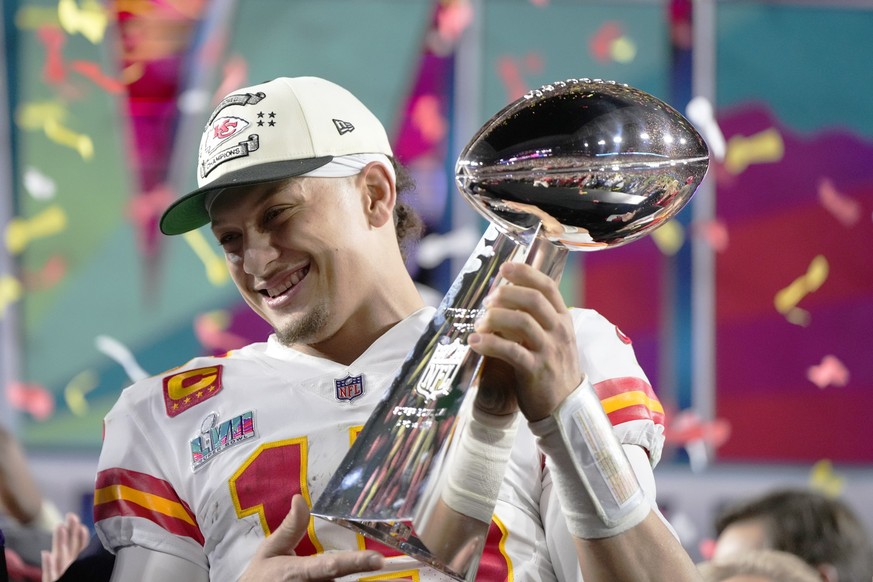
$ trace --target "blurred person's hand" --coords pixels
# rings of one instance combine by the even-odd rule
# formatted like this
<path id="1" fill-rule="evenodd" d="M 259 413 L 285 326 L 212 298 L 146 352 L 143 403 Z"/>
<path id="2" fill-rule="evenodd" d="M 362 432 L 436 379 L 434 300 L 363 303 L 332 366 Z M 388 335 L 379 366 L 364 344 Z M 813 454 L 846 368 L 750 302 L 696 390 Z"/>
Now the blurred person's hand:
<path id="1" fill-rule="evenodd" d="M 54 528 L 52 538 L 52 550 L 41 552 L 42 572 L 42 582 L 53 582 L 60 578 L 61 576 L 88 544 L 90 535 L 88 530 L 74 513 L 67 513 L 64 521 Z"/>

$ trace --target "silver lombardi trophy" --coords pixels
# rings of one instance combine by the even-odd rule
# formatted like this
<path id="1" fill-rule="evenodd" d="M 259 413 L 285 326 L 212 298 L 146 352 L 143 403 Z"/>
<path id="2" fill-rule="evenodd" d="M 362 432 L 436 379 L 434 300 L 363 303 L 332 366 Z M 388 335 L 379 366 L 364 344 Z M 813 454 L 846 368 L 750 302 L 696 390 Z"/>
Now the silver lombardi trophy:
<path id="1" fill-rule="evenodd" d="M 435 316 L 402 365 L 389 388 L 312 510 L 312 514 L 338 523 L 395 548 L 459 580 L 474 581 L 489 525 L 481 520 L 447 534 L 435 508 L 442 497 L 448 472 L 465 469 L 451 464 L 475 394 L 482 358 L 470 350 L 466 340 L 482 310 L 482 300 L 500 281 L 496 271 L 503 262 L 523 259 L 558 280 L 570 250 L 591 251 L 618 246 L 644 236 L 681 211 L 703 179 L 708 166 L 708 150 L 701 136 L 682 115 L 654 96 L 623 84 L 587 79 L 571 79 L 540 87 L 507 106 L 484 124 L 458 157 L 455 180 L 464 197 L 491 223 L 437 310 Z M 433 539 L 452 540 L 450 545 Z"/>

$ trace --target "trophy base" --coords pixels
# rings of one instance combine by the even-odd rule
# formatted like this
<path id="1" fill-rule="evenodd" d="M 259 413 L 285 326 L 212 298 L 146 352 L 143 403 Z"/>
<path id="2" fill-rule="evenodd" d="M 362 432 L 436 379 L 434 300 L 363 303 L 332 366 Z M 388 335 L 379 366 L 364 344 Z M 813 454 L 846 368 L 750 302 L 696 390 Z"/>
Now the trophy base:
<path id="1" fill-rule="evenodd" d="M 336 518 L 325 518 L 332 522 L 357 532 L 384 545 L 397 550 L 454 579 L 463 582 L 472 582 L 476 576 L 467 577 L 450 567 L 443 561 L 431 553 L 419 538 L 414 534 L 411 522 L 401 521 L 388 522 L 368 521 L 354 521 Z M 465 564 L 467 572 L 476 572 L 475 568 L 470 569 L 470 564 Z"/>

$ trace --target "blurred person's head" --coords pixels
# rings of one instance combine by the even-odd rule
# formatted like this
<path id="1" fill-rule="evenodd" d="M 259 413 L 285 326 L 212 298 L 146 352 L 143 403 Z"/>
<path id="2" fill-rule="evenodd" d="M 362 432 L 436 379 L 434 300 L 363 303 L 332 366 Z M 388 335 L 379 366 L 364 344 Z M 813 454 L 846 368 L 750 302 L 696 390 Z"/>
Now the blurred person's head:
<path id="1" fill-rule="evenodd" d="M 698 569 L 704 582 L 819 582 L 820 578 L 818 572 L 799 557 L 789 553 L 775 550 L 756 550 L 739 554 L 735 554 L 719 559 L 715 559 L 698 565 Z"/>
<path id="2" fill-rule="evenodd" d="M 873 576 L 873 547 L 868 534 L 856 514 L 843 502 L 813 491 L 798 489 L 783 489 L 735 503 L 727 507 L 718 515 L 715 525 L 717 538 L 713 560 L 718 561 L 754 550 L 773 549 L 796 555 L 819 572 L 821 580 L 828 582 L 850 582 L 871 580 Z"/>

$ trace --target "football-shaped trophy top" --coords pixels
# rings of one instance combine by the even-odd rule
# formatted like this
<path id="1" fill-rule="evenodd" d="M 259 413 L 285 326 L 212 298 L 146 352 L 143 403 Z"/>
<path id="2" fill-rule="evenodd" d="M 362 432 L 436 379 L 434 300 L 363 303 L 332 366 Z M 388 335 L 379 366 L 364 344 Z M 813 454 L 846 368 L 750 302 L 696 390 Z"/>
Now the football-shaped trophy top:
<path id="1" fill-rule="evenodd" d="M 618 246 L 645 236 L 679 212 L 690 199 L 707 172 L 709 155 L 704 139 L 680 113 L 651 94 L 610 80 L 570 79 L 541 87 L 514 101 L 487 121 L 459 155 L 455 179 L 462 193 L 478 212 L 511 236 L 541 224 L 540 235 L 569 250 L 595 250 Z"/>

